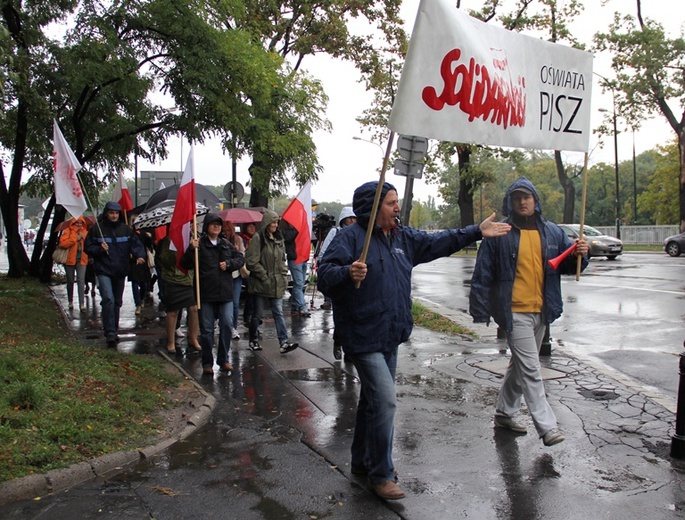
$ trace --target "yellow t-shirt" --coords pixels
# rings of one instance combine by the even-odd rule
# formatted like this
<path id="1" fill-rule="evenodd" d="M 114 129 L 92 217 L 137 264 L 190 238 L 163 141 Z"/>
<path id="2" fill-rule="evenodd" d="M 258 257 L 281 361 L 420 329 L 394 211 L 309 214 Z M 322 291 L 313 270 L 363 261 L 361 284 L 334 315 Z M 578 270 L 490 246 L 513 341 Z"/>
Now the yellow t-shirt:
<path id="1" fill-rule="evenodd" d="M 542 312 L 543 294 L 543 283 L 544 271 L 542 263 L 541 240 L 538 230 L 521 230 L 516 271 L 512 294 L 512 312 L 523 313 L 538 313 Z"/>

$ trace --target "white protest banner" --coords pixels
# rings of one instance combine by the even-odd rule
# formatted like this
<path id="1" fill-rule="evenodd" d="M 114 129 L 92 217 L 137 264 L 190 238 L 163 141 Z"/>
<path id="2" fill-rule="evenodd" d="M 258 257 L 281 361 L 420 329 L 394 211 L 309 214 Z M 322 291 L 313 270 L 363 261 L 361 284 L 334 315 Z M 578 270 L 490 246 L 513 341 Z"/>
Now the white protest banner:
<path id="1" fill-rule="evenodd" d="M 589 53 L 505 30 L 477 20 L 457 9 L 452 0 L 422 0 L 417 17 L 400 83 L 388 126 L 398 134 L 422 136 L 451 142 L 537 149 L 587 152 L 589 146 L 593 55 Z"/>

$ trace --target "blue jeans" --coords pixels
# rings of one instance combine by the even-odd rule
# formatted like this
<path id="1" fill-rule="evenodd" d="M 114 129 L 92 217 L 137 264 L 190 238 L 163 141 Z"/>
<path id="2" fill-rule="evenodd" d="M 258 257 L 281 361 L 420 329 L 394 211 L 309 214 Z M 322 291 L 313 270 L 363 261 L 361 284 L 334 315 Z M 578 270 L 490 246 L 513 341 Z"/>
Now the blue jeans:
<path id="1" fill-rule="evenodd" d="M 304 295 L 304 288 L 307 269 L 307 261 L 296 265 L 295 260 L 288 260 L 288 266 L 292 276 L 293 284 L 291 291 L 290 290 L 291 295 L 289 300 L 292 308 L 295 312 L 301 309 L 306 309 L 306 305 Z"/>
<path id="2" fill-rule="evenodd" d="M 119 278 L 111 277 L 107 275 L 97 275 L 99 293 L 102 299 L 101 303 L 102 309 L 102 318 L 104 333 L 105 337 L 115 336 L 117 334 L 119 322 L 119 314 L 123 299 L 123 295 L 126 281 L 125 277 Z"/>
<path id="3" fill-rule="evenodd" d="M 134 299 L 134 303 L 136 307 L 140 307 L 142 302 L 142 298 L 147 295 L 147 282 L 142 282 L 130 281 L 131 285 L 132 293 Z"/>
<path id="4" fill-rule="evenodd" d="M 288 338 L 287 328 L 283 313 L 283 302 L 282 298 L 270 298 L 254 295 L 254 311 L 251 318 L 249 329 L 249 337 L 250 341 L 258 341 L 258 329 L 265 304 L 268 302 L 276 327 L 279 345 L 287 342 Z"/>
<path id="5" fill-rule="evenodd" d="M 242 279 L 239 275 L 239 277 L 233 279 L 233 303 L 232 328 L 237 329 L 239 322 L 240 307 L 239 309 L 242 286 Z"/>
<path id="6" fill-rule="evenodd" d="M 374 352 L 349 355 L 355 367 L 361 382 L 361 388 L 351 451 L 351 465 L 366 468 L 370 483 L 375 484 L 394 479 L 394 465 L 392 459 L 392 447 L 394 431 L 394 419 L 396 408 L 395 378 L 397 362 L 397 346 L 390 352 Z"/>
<path id="7" fill-rule="evenodd" d="M 213 366 L 214 362 L 213 354 L 214 338 L 214 325 L 216 320 L 219 319 L 219 328 L 220 330 L 216 361 L 219 366 L 228 362 L 228 354 L 230 346 L 231 336 L 231 323 L 233 312 L 233 301 L 227 302 L 201 302 L 200 310 L 198 310 L 200 326 L 200 342 L 202 350 L 202 366 Z"/>

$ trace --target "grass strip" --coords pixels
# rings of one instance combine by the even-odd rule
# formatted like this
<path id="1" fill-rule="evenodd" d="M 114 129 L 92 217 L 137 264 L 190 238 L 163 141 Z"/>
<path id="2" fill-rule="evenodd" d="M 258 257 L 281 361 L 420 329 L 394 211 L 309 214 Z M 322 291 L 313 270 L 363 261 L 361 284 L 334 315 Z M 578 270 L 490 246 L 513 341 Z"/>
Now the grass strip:
<path id="1" fill-rule="evenodd" d="M 429 309 L 417 301 L 412 301 L 412 314 L 415 325 L 421 326 L 438 332 L 476 337 L 477 335 L 472 331 L 459 325 L 448 318 L 436 312 Z"/>
<path id="2" fill-rule="evenodd" d="M 59 308 L 47 287 L 32 279 L 10 279 L 3 275 L 0 279 L 0 378 L 0 482 L 71 465 L 111 452 L 136 448 L 160 433 L 162 421 L 159 411 L 175 404 L 168 401 L 166 389 L 180 383 L 180 378 L 171 372 L 160 358 L 126 354 L 80 343 L 66 328 Z"/>

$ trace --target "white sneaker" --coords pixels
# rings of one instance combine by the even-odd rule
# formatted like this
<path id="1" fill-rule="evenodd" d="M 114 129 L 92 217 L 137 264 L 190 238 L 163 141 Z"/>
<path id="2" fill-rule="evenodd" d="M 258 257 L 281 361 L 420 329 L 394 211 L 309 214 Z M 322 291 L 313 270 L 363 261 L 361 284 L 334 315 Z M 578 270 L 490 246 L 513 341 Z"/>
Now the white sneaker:
<path id="1" fill-rule="evenodd" d="M 175 331 L 175 335 L 178 337 L 185 337 L 186 335 L 181 328 L 177 328 Z"/>
<path id="2" fill-rule="evenodd" d="M 232 329 L 232 339 L 236 340 L 239 339 L 240 339 L 240 335 L 236 329 Z"/>
<path id="3" fill-rule="evenodd" d="M 565 441 L 565 436 L 560 433 L 557 429 L 552 429 L 546 433 L 542 436 L 543 444 L 546 446 L 552 446 L 561 442 Z"/>
<path id="4" fill-rule="evenodd" d="M 526 433 L 527 429 L 526 426 L 514 420 L 513 418 L 504 416 L 496 415 L 494 418 L 495 427 L 508 429 L 515 432 L 520 433 Z"/>

